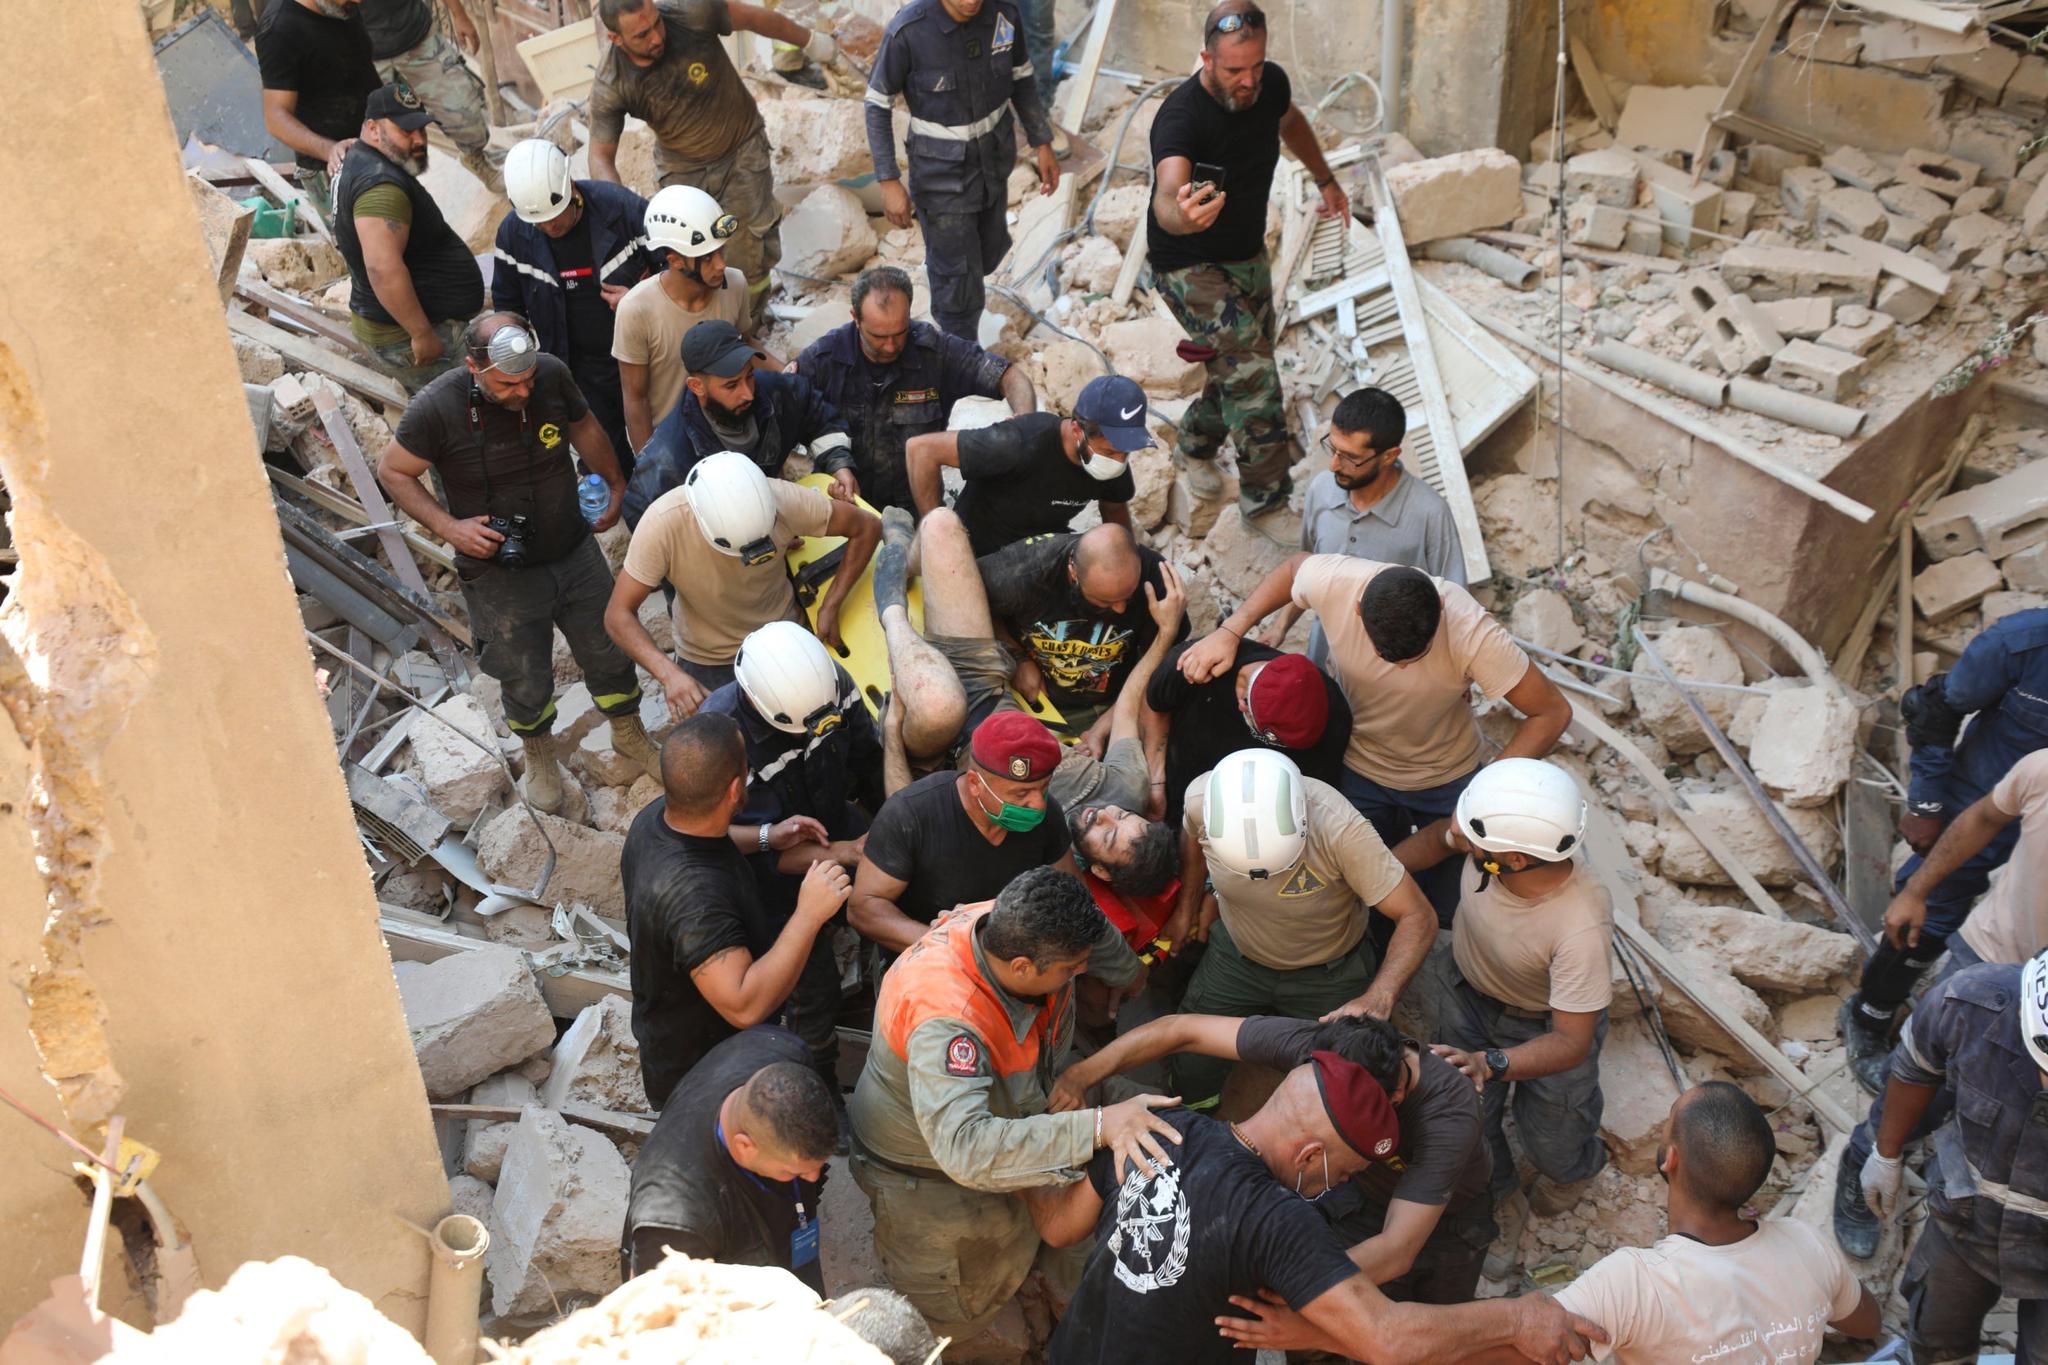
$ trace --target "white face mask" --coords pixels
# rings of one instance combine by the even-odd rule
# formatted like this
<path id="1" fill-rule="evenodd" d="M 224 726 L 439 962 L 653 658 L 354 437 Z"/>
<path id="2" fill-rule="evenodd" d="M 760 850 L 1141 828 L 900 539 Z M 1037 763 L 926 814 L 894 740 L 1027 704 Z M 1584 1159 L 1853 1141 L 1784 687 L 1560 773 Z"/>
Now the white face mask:
<path id="1" fill-rule="evenodd" d="M 1082 463 L 1083 470 L 1090 476 L 1099 481 L 1109 481 L 1125 471 L 1126 467 L 1124 462 L 1113 457 L 1089 451 Z"/>

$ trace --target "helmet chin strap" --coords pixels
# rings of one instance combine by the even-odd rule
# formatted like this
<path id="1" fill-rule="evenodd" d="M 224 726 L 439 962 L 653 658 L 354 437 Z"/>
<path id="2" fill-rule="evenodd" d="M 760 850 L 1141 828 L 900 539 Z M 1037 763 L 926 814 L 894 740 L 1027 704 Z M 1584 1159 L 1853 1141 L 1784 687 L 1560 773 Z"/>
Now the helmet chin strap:
<path id="1" fill-rule="evenodd" d="M 1482 850 L 1475 850 L 1472 856 L 1474 864 L 1482 874 L 1477 890 L 1481 892 L 1485 891 L 1493 878 L 1501 876 L 1507 870 L 1495 855 Z"/>

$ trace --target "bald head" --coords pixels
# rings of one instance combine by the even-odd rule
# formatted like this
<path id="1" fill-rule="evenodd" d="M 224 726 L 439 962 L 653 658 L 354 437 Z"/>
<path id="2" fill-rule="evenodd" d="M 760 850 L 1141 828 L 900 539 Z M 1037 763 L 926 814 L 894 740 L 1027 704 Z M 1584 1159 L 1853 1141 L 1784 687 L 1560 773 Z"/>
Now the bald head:
<path id="1" fill-rule="evenodd" d="M 668 812 L 680 818 L 698 819 L 714 813 L 727 798 L 736 780 L 744 780 L 747 768 L 745 745 L 739 724 L 730 716 L 700 712 L 679 723 L 664 740 L 661 752 L 662 779 Z"/>
<path id="2" fill-rule="evenodd" d="M 1143 562 L 1132 534 L 1125 526 L 1106 522 L 1084 533 L 1076 544 L 1072 562 L 1072 573 L 1076 586 L 1091 604 L 1120 612 L 1131 597 L 1137 593 L 1143 570 Z"/>

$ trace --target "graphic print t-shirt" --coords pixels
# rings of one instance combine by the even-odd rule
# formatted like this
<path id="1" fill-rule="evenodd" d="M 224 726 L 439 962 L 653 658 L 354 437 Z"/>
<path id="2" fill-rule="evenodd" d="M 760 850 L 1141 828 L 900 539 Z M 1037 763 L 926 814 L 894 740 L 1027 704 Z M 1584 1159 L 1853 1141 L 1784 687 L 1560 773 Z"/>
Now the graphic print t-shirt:
<path id="1" fill-rule="evenodd" d="M 1312 1204 L 1281 1183 L 1218 1121 L 1181 1109 L 1159 1113 L 1184 1135 L 1170 1165 L 1150 1178 L 1132 1166 L 1117 1183 L 1110 1151 L 1098 1152 L 1086 1175 L 1104 1201 L 1095 1244 L 1079 1286 L 1048 1348 L 1051 1365 L 1121 1365 L 1135 1359 L 1174 1361 L 1177 1365 L 1244 1365 L 1246 1358 L 1212 1323 L 1220 1315 L 1240 1316 L 1227 1299 L 1271 1287 L 1297 1311 L 1359 1272 Z"/>
<path id="2" fill-rule="evenodd" d="M 1140 585 L 1119 612 L 1108 612 L 1089 603 L 1071 580 L 1068 568 L 1079 533 L 1036 536 L 977 559 L 993 615 L 1006 623 L 1041 671 L 1048 694 L 1059 708 L 1080 710 L 1112 704 L 1132 668 L 1156 639 L 1157 627 L 1147 609 L 1145 584 L 1163 594 L 1162 558 L 1148 547 L 1137 547 L 1142 564 Z M 1188 632 L 1184 618 L 1179 639 Z"/>

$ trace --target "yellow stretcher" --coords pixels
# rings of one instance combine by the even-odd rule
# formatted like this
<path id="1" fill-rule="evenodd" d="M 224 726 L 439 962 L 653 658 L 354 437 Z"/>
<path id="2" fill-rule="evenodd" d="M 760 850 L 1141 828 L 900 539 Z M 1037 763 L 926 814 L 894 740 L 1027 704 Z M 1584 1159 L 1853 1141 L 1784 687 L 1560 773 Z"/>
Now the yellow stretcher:
<path id="1" fill-rule="evenodd" d="M 874 601 L 872 560 L 842 603 L 839 622 L 844 648 L 832 652 L 854 681 L 873 716 L 879 721 L 893 686 L 884 632 Z M 818 604 L 834 577 L 845 541 L 842 536 L 802 537 L 788 550 L 786 565 L 806 621 L 815 629 Z M 1021 707 L 1047 725 L 1067 743 L 1074 740 L 1064 733 L 1065 719 L 1048 697 L 1032 704 L 1013 690 L 1011 694 Z M 913 627 L 923 630 L 922 584 L 914 580 L 908 587 L 907 604 Z M 800 481 L 806 486 L 828 493 L 833 483 L 829 474 L 816 473 Z M 872 513 L 876 510 L 863 499 L 857 505 Z"/>

